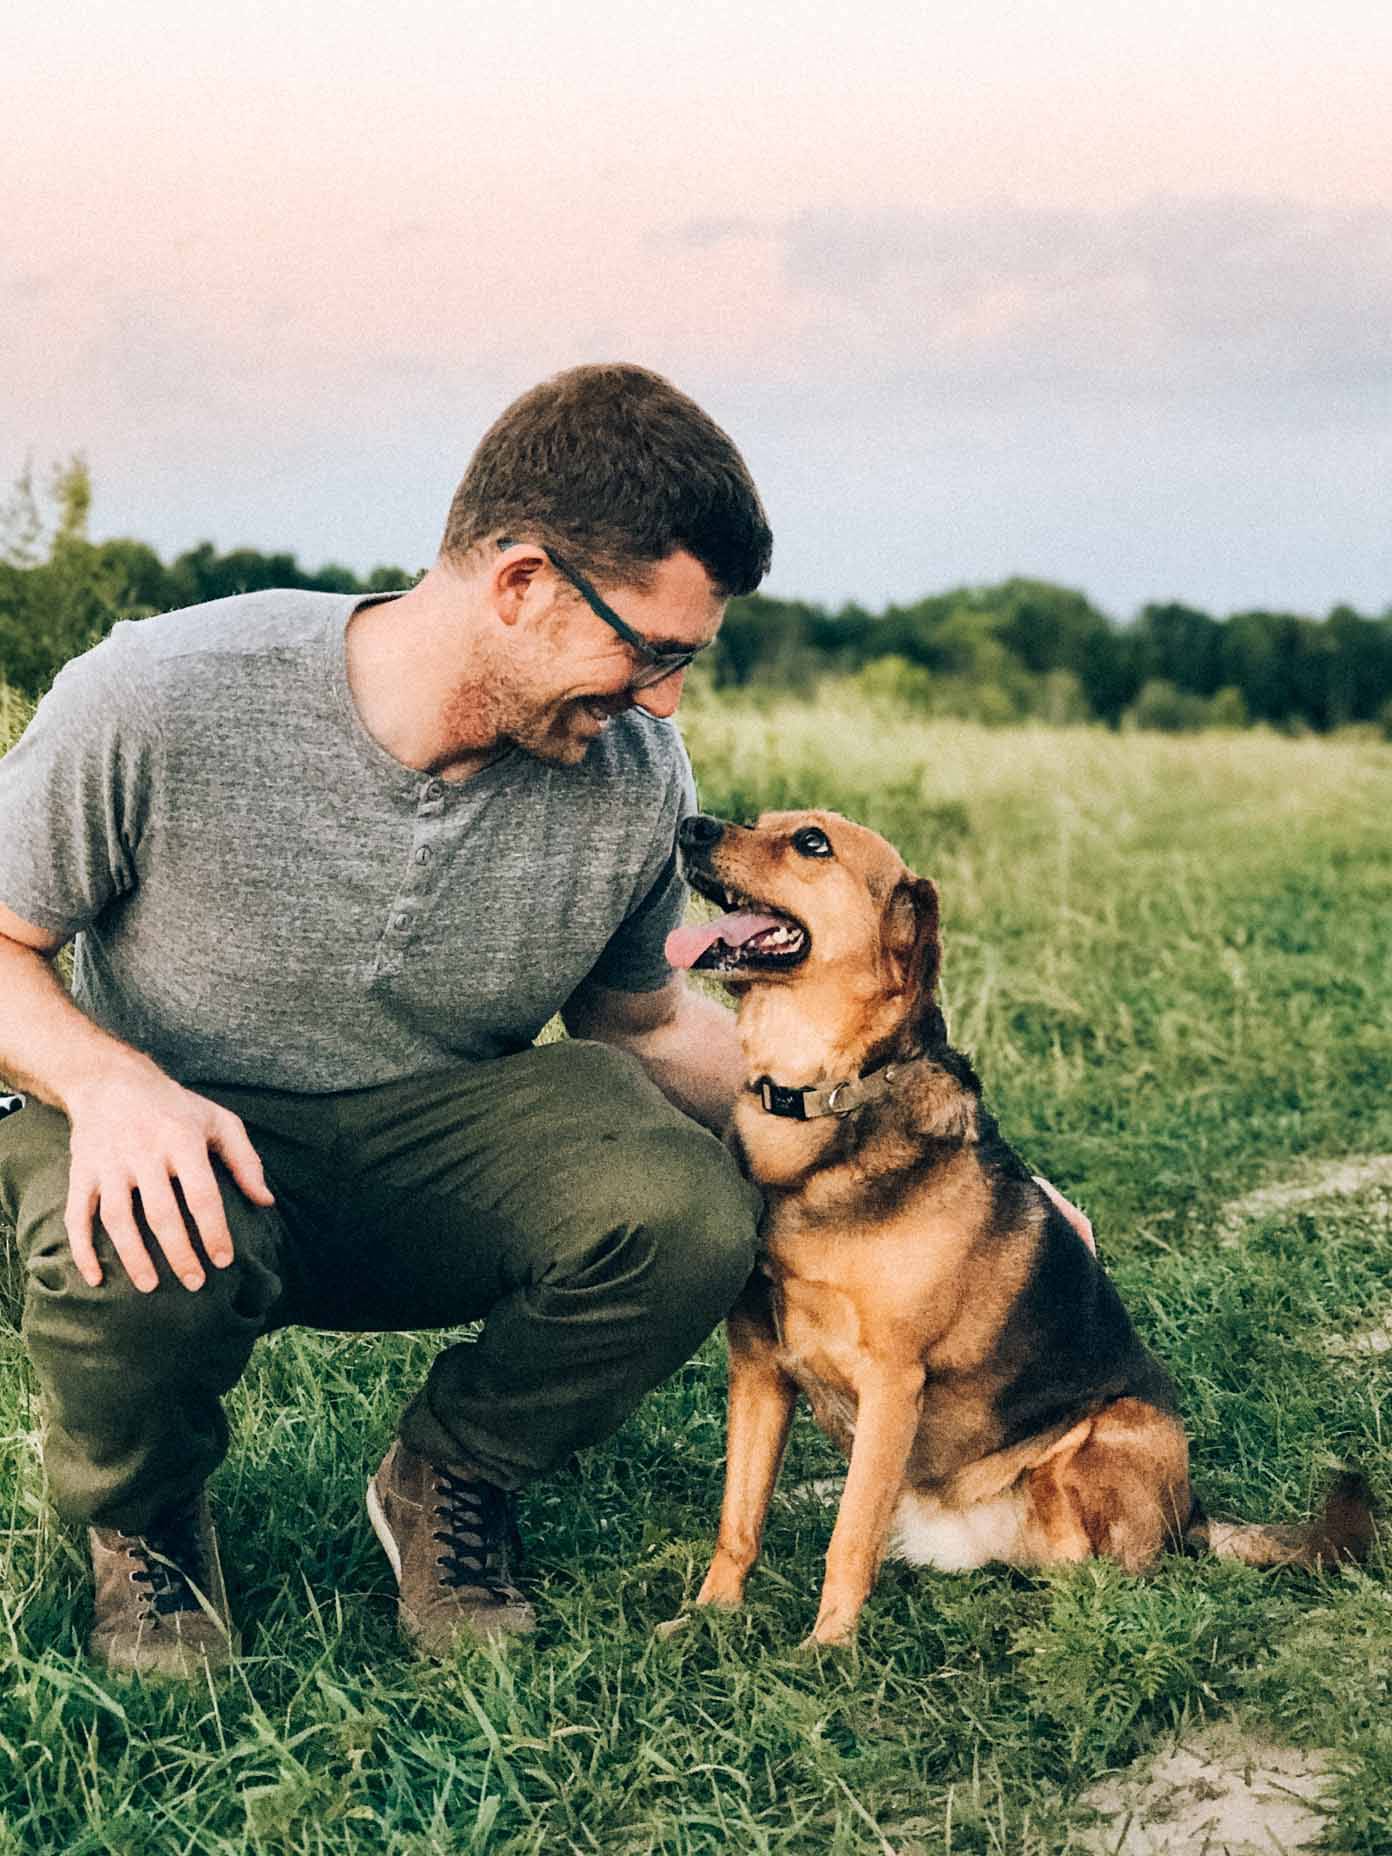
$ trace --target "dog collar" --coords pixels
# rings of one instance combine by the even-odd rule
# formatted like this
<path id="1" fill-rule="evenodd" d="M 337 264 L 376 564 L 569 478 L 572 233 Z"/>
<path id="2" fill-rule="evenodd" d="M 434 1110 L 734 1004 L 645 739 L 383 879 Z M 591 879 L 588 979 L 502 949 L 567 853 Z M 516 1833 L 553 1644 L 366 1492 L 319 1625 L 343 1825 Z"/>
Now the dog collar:
<path id="1" fill-rule="evenodd" d="M 747 1087 L 760 1098 L 764 1110 L 779 1117 L 804 1121 L 826 1117 L 842 1117 L 871 1102 L 881 1099 L 890 1092 L 903 1065 L 892 1064 L 863 1078 L 844 1080 L 830 1085 L 786 1086 L 778 1084 L 765 1074 Z"/>

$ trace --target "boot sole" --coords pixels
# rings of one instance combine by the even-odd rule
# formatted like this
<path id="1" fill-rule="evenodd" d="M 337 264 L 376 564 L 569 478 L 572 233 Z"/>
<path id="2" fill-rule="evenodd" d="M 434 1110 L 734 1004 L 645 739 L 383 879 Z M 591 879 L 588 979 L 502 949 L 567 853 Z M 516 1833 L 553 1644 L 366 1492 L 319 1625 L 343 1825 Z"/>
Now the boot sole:
<path id="1" fill-rule="evenodd" d="M 135 1649 L 111 1654 L 102 1646 L 95 1646 L 89 1641 L 86 1647 L 87 1659 L 105 1669 L 110 1676 L 120 1679 L 187 1684 L 227 1674 L 239 1651 L 239 1644 L 215 1642 L 209 1644 L 185 1643 L 169 1647 L 165 1654 L 152 1656 Z"/>
<path id="2" fill-rule="evenodd" d="M 401 1558 L 398 1546 L 387 1522 L 375 1484 L 375 1478 L 371 1478 L 366 1487 L 365 1504 L 372 1529 L 388 1559 L 399 1587 L 401 1579 Z"/>

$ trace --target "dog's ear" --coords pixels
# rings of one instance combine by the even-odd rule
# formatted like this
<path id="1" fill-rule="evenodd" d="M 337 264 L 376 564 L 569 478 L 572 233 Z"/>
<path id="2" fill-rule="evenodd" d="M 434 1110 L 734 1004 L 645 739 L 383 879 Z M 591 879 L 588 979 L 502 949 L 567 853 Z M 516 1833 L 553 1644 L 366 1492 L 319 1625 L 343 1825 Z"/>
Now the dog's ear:
<path id="1" fill-rule="evenodd" d="M 911 1010 L 916 1017 L 930 1007 L 936 992 L 941 959 L 938 892 L 931 880 L 908 874 L 896 885 L 885 911 L 884 947 L 896 970 L 900 988 L 913 996 Z"/>

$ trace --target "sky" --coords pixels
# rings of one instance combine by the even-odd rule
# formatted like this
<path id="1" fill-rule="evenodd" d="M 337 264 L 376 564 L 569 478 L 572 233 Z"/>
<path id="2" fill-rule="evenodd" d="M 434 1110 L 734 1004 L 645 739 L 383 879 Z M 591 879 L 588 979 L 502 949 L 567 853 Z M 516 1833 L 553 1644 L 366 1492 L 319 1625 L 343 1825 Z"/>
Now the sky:
<path id="1" fill-rule="evenodd" d="M 664 371 L 722 422 L 750 461 L 776 532 L 771 594 L 872 606 L 1024 573 L 1077 587 L 1122 619 L 1150 600 L 1180 599 L 1210 610 L 1392 608 L 1392 14 L 1385 0 L 1009 0 L 587 3 L 251 0 L 217 11 L 152 0 L 105 6 L 10 0 L 0 21 L 0 482 L 82 450 L 95 480 L 94 534 L 136 534 L 168 556 L 199 541 L 297 551 L 305 563 L 427 565 L 471 447 L 508 400 L 546 374 L 580 361 L 626 358 Z"/>

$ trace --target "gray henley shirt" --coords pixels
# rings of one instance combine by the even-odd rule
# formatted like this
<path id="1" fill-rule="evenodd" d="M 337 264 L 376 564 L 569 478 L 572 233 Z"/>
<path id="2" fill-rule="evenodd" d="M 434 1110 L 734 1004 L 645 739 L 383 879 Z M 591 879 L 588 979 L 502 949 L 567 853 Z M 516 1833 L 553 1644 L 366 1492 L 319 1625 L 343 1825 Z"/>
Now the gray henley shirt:
<path id="1" fill-rule="evenodd" d="M 19 743 L 0 759 L 0 902 L 41 929 L 75 940 L 74 999 L 98 1024 L 149 1054 L 179 1080 L 319 1093 L 380 1084 L 522 1049 L 586 979 L 624 991 L 654 990 L 669 978 L 663 940 L 681 919 L 686 895 L 674 858 L 675 825 L 695 804 L 689 761 L 675 727 L 635 709 L 614 718 L 576 767 L 548 766 L 517 749 L 461 783 L 438 779 L 401 765 L 365 729 L 348 688 L 345 628 L 363 596 L 279 591 L 243 595 L 116 627 L 105 641 L 64 668 Z"/>

